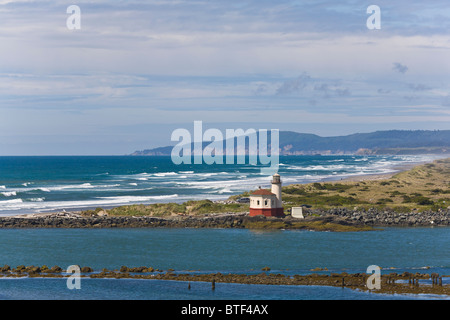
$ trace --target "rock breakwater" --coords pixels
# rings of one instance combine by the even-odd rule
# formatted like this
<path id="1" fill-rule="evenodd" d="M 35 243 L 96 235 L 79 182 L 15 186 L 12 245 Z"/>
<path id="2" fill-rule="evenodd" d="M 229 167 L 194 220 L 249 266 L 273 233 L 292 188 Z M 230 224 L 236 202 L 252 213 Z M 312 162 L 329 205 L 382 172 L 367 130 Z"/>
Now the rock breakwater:
<path id="1" fill-rule="evenodd" d="M 367 210 L 354 210 L 343 208 L 336 208 L 327 210 L 308 209 L 304 210 L 305 219 L 298 219 L 288 216 L 281 218 L 259 216 L 251 217 L 246 213 L 237 214 L 233 213 L 225 214 L 215 214 L 199 216 L 158 217 L 148 216 L 85 216 L 78 213 L 61 213 L 29 215 L 9 217 L 0 217 L 0 228 L 156 228 L 160 227 L 173 228 L 237 228 L 260 229 L 304 229 L 320 231 L 362 231 L 369 230 L 373 227 L 393 226 L 402 227 L 427 226 L 450 226 L 450 210 L 435 212 L 430 211 L 402 213 L 386 210 L 371 209 Z"/>
<path id="2" fill-rule="evenodd" d="M 414 211 L 402 213 L 387 209 L 383 210 L 377 209 L 371 209 L 365 210 L 342 208 L 336 208 L 328 210 L 307 210 L 307 215 L 311 216 L 328 217 L 343 219 L 349 223 L 362 225 L 375 226 L 450 226 L 450 211 L 449 209 L 436 212 L 432 211 L 426 211 L 420 212 Z"/>

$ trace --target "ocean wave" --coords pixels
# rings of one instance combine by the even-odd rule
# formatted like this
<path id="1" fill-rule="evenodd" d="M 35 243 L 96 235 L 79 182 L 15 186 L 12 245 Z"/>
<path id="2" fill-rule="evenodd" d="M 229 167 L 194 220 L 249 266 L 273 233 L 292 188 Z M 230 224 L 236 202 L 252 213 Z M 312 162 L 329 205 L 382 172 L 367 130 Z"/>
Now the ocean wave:
<path id="1" fill-rule="evenodd" d="M 93 185 L 90 183 L 85 183 L 81 184 L 63 185 L 62 185 L 43 187 L 35 189 L 30 189 L 33 190 L 38 190 L 46 192 L 56 191 L 67 190 L 88 189 L 112 188 L 120 186 L 120 184 L 109 184 L 97 185 Z"/>
<path id="2" fill-rule="evenodd" d="M 26 199 L 26 201 L 35 202 L 41 202 L 45 201 L 45 197 L 41 197 L 43 198 L 34 198 Z"/>
<path id="3" fill-rule="evenodd" d="M 45 198 L 34 198 L 24 202 L 22 199 L 16 199 L 12 200 L 0 201 L 0 211 L 7 211 L 30 210 L 36 212 L 41 212 L 58 209 L 80 209 L 92 207 L 108 206 L 123 205 L 135 203 L 141 203 L 165 200 L 178 198 L 178 194 L 170 194 L 172 195 L 149 196 L 129 196 L 107 197 L 103 197 L 91 200 L 69 201 L 45 201 Z"/>
<path id="4" fill-rule="evenodd" d="M 222 190 L 225 188 L 232 189 L 236 191 L 244 191 L 248 189 L 255 189 L 259 186 L 270 186 L 271 177 L 264 177 L 256 177 L 244 179 L 217 180 L 213 180 L 191 181 L 190 180 L 184 181 L 178 181 L 175 183 L 177 186 L 189 188 L 194 188 L 202 190 L 214 189 L 218 189 Z"/>
<path id="5" fill-rule="evenodd" d="M 16 191 L 12 191 L 8 192 L 2 192 L 0 193 L 6 197 L 15 196 L 17 195 Z"/>
<path id="6" fill-rule="evenodd" d="M 153 200 L 168 199 L 177 198 L 179 194 L 173 194 L 171 195 L 148 196 L 120 196 L 104 197 L 100 197 L 97 199 L 107 200 L 113 202 L 120 202 L 118 203 L 127 202 L 133 202 L 148 201 Z"/>
<path id="7" fill-rule="evenodd" d="M 0 185 L 0 189 L 6 189 L 6 186 L 2 185 Z"/>
<path id="8" fill-rule="evenodd" d="M 313 166 L 290 166 L 285 169 L 289 170 L 308 171 L 324 171 L 333 170 L 328 167 L 326 167 L 322 165 L 317 165 Z"/>
<path id="9" fill-rule="evenodd" d="M 21 187 L 17 188 L 9 188 L 7 192 L 18 192 L 22 193 L 33 192 L 39 191 L 48 193 L 56 191 L 71 190 L 69 191 L 76 190 L 98 189 L 107 188 L 112 188 L 119 187 L 121 184 L 109 184 L 97 185 L 93 185 L 89 183 L 85 183 L 81 184 L 62 185 L 44 186 L 35 186 L 31 188 L 25 188 Z"/>
<path id="10" fill-rule="evenodd" d="M 165 172 L 161 173 L 154 173 L 153 176 L 160 177 L 171 176 L 178 175 L 178 173 L 174 172 Z"/>
<path id="11" fill-rule="evenodd" d="M 12 204 L 23 203 L 23 200 L 21 199 L 11 199 L 13 200 L 8 200 L 0 201 L 0 208 L 3 205 L 8 204 Z"/>
<path id="12" fill-rule="evenodd" d="M 65 185 L 50 187 L 48 189 L 53 191 L 57 191 L 67 189 L 90 189 L 95 187 L 89 183 L 82 183 L 84 184 L 70 185 Z"/>
<path id="13" fill-rule="evenodd" d="M 224 188 L 218 191 L 219 194 L 228 193 L 233 193 L 233 191 L 229 188 Z"/>

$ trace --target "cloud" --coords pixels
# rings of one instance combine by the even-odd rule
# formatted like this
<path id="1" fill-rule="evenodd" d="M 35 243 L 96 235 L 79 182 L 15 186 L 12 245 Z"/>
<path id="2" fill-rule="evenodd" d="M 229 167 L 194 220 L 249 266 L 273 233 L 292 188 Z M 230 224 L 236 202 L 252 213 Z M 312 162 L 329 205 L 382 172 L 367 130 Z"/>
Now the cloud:
<path id="1" fill-rule="evenodd" d="M 387 94 L 391 92 L 391 90 L 380 88 L 376 91 L 380 94 Z"/>
<path id="2" fill-rule="evenodd" d="M 395 62 L 393 68 L 393 70 L 397 71 L 403 74 L 404 74 L 408 71 L 408 67 L 405 65 L 400 64 L 402 63 Z"/>
<path id="3" fill-rule="evenodd" d="M 450 107 L 450 95 L 446 95 L 448 96 L 443 97 L 442 102 L 442 106 L 449 107 Z"/>
<path id="4" fill-rule="evenodd" d="M 322 93 L 322 97 L 326 99 L 333 97 L 331 96 L 340 97 L 346 97 L 351 95 L 349 88 L 342 87 L 338 87 L 333 85 L 329 85 L 325 83 L 320 83 L 322 84 L 316 84 L 314 87 L 314 91 L 320 92 Z"/>
<path id="5" fill-rule="evenodd" d="M 414 84 L 410 83 L 412 84 L 408 84 L 408 87 L 415 92 L 420 91 L 424 91 L 431 90 L 432 88 L 426 85 L 422 84 Z"/>
<path id="6" fill-rule="evenodd" d="M 308 74 L 304 73 L 303 74 L 296 78 L 297 79 L 288 80 L 282 83 L 282 85 L 277 89 L 276 94 L 279 95 L 285 95 L 295 93 L 297 93 L 305 88 L 312 79 L 311 78 Z"/>
<path id="7" fill-rule="evenodd" d="M 324 83 L 320 84 L 316 84 L 314 87 L 314 90 L 317 91 L 321 92 L 323 94 L 323 98 L 328 98 L 330 97 L 329 93 L 329 89 L 330 90 L 328 85 Z"/>
<path id="8" fill-rule="evenodd" d="M 350 90 L 347 88 L 337 88 L 335 91 L 338 97 L 339 96 L 344 97 L 346 96 L 350 96 L 351 94 Z"/>
<path id="9" fill-rule="evenodd" d="M 243 1 L 203 0 L 96 0 L 75 2 L 82 10 L 82 29 L 75 32 L 66 28 L 66 8 L 72 3 L 65 0 L 0 0 L 0 109 L 6 116 L 0 118 L 0 140 L 5 138 L 5 132 L 16 130 L 31 137 L 37 132 L 58 137 L 65 127 L 72 128 L 74 136 L 95 128 L 101 132 L 107 125 L 125 123 L 131 127 L 147 119 L 150 123 L 182 122 L 200 119 L 211 121 L 242 121 L 258 115 L 258 121 L 285 121 L 293 118 L 293 114 L 309 116 L 304 120 L 336 121 L 336 114 L 353 119 L 356 115 L 369 124 L 395 114 L 399 117 L 409 116 L 407 109 L 415 99 L 444 108 L 450 106 L 450 97 L 448 93 L 449 55 L 448 31 L 450 26 L 450 2 L 441 0 L 426 2 L 400 0 L 382 5 L 382 30 L 371 32 L 366 29 L 366 8 L 354 0 L 341 1 L 247 0 Z M 113 133 L 138 140 L 143 138 L 123 129 Z M 421 108 L 421 114 L 404 121 L 425 119 L 431 108 Z M 409 80 L 401 81 L 392 75 L 398 73 Z M 430 120 L 444 121 L 434 115 Z M 309 114 L 296 113 L 299 109 Z M 47 152 L 61 153 L 56 149 Z"/>

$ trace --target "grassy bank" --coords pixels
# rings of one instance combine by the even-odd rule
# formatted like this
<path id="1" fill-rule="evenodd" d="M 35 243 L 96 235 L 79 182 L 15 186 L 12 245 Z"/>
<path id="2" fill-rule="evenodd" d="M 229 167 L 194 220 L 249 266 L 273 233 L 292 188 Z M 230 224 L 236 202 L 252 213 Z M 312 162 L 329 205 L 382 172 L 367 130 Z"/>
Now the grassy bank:
<path id="1" fill-rule="evenodd" d="M 347 181 L 316 183 L 301 185 L 290 185 L 283 188 L 283 201 L 289 206 L 310 205 L 314 208 L 326 208 L 342 207 L 355 208 L 390 208 L 398 212 L 409 212 L 414 209 L 421 211 L 428 210 L 437 211 L 441 209 L 445 209 L 450 206 L 450 159 L 444 159 L 418 166 L 385 179 L 369 179 L 358 181 Z"/>
<path id="2" fill-rule="evenodd" d="M 248 204 L 232 203 L 219 203 L 208 200 L 199 200 L 195 201 L 188 201 L 184 203 L 160 203 L 145 205 L 141 204 L 137 205 L 130 205 L 122 206 L 106 210 L 101 208 L 98 208 L 94 210 L 87 210 L 82 212 L 83 215 L 97 215 L 120 216 L 145 216 L 164 217 L 177 215 L 184 216 L 195 216 L 213 213 L 235 213 L 248 211 Z"/>

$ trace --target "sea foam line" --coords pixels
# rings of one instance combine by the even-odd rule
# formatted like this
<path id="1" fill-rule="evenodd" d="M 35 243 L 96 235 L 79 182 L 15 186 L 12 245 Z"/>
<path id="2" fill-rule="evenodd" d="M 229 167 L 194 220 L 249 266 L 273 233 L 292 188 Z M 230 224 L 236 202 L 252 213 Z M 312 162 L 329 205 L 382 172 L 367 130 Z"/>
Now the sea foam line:
<path id="1" fill-rule="evenodd" d="M 35 198 L 36 201 L 25 202 L 21 199 L 8 200 L 4 201 L 0 201 L 0 211 L 25 210 L 32 210 L 40 212 L 41 211 L 57 209 L 76 209 L 101 206 L 122 205 L 134 203 L 150 202 L 156 200 L 173 199 L 178 198 L 178 194 L 170 194 L 172 195 L 150 196 L 130 196 L 108 197 L 101 197 L 93 200 L 81 201 L 44 201 L 44 197 L 41 201 L 37 200 L 41 198 Z"/>
<path id="2" fill-rule="evenodd" d="M 11 191 L 7 192 L 2 192 L 0 193 L 6 197 L 15 196 L 17 195 L 16 191 Z"/>

